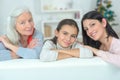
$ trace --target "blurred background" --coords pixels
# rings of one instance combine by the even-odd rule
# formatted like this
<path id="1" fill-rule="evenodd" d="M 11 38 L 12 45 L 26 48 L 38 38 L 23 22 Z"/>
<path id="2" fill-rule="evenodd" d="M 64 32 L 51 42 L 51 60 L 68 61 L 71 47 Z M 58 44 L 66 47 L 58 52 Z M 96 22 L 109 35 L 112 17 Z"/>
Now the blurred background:
<path id="1" fill-rule="evenodd" d="M 31 11 L 32 12 L 35 24 L 35 27 L 43 33 L 45 37 L 45 39 L 53 37 L 54 33 L 54 29 L 55 29 L 59 21 L 65 18 L 71 18 L 77 21 L 77 23 L 78 23 L 80 30 L 81 28 L 80 24 L 82 16 L 89 11 L 93 10 L 97 10 L 103 14 L 109 21 L 113 28 L 117 33 L 120 37 L 120 27 L 119 29 L 120 23 L 119 25 L 120 19 L 120 7 L 118 7 L 120 2 L 120 0 L 0 0 L 0 35 L 5 34 L 6 32 L 6 28 L 7 18 L 12 10 L 17 7 L 25 6 L 29 8 Z M 81 40 L 81 29 L 80 31 L 78 38 Z"/>

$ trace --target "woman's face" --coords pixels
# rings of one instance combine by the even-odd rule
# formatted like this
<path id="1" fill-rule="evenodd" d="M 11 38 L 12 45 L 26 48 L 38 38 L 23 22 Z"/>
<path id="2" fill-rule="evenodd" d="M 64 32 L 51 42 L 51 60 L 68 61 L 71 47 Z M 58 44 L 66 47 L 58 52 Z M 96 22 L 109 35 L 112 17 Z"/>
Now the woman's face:
<path id="1" fill-rule="evenodd" d="M 69 25 L 63 25 L 59 32 L 56 30 L 55 32 L 57 39 L 58 44 L 62 46 L 64 48 L 70 47 L 76 40 L 77 36 L 77 28 L 73 26 Z"/>
<path id="2" fill-rule="evenodd" d="M 32 34 L 34 29 L 34 24 L 32 16 L 29 12 L 25 12 L 23 13 L 17 18 L 16 23 L 16 29 L 18 33 L 22 36 L 28 36 Z"/>
<path id="3" fill-rule="evenodd" d="M 98 41 L 104 37 L 106 36 L 106 31 L 105 30 L 106 24 L 106 20 L 104 19 L 102 19 L 102 22 L 97 21 L 99 20 L 91 19 L 87 19 L 83 21 L 83 27 L 86 32 L 88 36 L 94 40 L 98 40 Z"/>

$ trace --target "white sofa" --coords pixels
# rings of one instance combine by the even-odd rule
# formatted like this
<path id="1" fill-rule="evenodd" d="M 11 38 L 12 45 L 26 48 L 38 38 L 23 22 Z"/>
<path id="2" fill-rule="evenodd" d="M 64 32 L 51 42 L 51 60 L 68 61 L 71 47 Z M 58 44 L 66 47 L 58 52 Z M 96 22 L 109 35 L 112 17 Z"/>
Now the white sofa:
<path id="1" fill-rule="evenodd" d="M 120 68 L 117 67 L 105 62 L 99 58 L 98 57 L 94 57 L 94 58 L 85 59 L 71 58 L 57 61 L 47 62 L 43 62 L 38 59 L 20 59 L 4 61 L 0 62 L 0 80 L 120 80 Z"/>

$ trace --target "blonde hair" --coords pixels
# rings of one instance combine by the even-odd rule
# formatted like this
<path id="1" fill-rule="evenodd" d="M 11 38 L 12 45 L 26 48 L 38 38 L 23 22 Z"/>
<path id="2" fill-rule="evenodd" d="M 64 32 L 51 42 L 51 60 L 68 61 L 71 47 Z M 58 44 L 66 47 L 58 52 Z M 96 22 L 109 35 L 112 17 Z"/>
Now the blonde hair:
<path id="1" fill-rule="evenodd" d="M 7 31 L 7 36 L 11 43 L 15 45 L 18 45 L 20 39 L 20 35 L 19 34 L 16 30 L 16 21 L 19 16 L 23 13 L 25 12 L 29 12 L 31 14 L 30 10 L 26 7 L 21 7 L 23 8 L 18 8 L 14 9 L 8 18 Z"/>

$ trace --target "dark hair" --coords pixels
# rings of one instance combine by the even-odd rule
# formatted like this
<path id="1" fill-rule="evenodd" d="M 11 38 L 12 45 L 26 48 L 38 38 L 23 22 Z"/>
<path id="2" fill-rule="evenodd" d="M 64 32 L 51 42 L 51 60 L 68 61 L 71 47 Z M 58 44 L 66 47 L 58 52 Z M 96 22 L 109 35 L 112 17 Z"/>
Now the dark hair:
<path id="1" fill-rule="evenodd" d="M 77 36 L 79 32 L 79 28 L 76 22 L 77 21 L 75 21 L 72 19 L 64 19 L 60 21 L 56 29 L 58 32 L 60 31 L 64 24 L 65 25 L 70 25 L 77 28 Z M 54 44 L 58 43 L 57 42 L 57 37 L 55 35 L 53 39 L 50 40 L 53 41 Z"/>
<path id="2" fill-rule="evenodd" d="M 100 21 L 98 22 L 102 22 L 103 17 L 104 18 L 99 12 L 95 11 L 91 11 L 87 13 L 83 16 L 81 23 L 82 29 L 83 43 L 86 45 L 90 45 L 91 46 L 99 49 L 99 48 L 101 44 L 99 41 L 95 41 L 88 36 L 86 32 L 83 28 L 83 21 L 87 19 L 94 19 Z M 119 38 L 115 31 L 114 31 L 106 19 L 107 24 L 106 25 L 106 30 L 108 37 L 111 36 L 117 38 Z"/>

